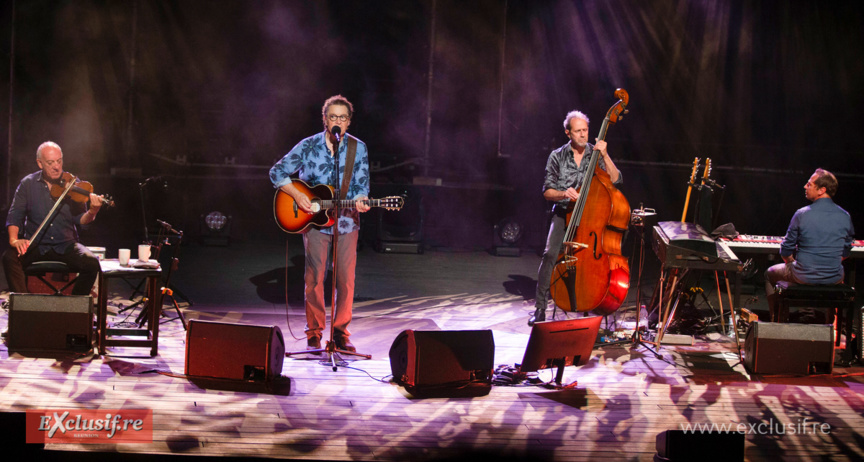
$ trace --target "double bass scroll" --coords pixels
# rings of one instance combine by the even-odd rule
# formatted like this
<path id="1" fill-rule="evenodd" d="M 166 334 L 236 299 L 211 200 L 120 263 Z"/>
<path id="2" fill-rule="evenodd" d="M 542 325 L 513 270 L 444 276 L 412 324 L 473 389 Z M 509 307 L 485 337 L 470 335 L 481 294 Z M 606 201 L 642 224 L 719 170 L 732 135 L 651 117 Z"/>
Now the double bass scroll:
<path id="1" fill-rule="evenodd" d="M 550 291 L 555 304 L 566 311 L 593 311 L 606 316 L 617 310 L 623 302 L 629 289 L 630 273 L 627 258 L 621 255 L 621 244 L 631 218 L 629 203 L 622 193 L 614 186 L 608 173 L 599 166 L 600 152 L 596 149 L 592 152 L 587 173 L 578 189 L 579 197 L 567 214 L 567 227 L 562 248 L 551 278 Z M 623 115 L 629 102 L 629 96 L 625 89 L 617 89 L 614 96 L 619 99 L 608 111 L 601 127 L 598 139 L 604 141 L 609 125 L 617 122 Z"/>

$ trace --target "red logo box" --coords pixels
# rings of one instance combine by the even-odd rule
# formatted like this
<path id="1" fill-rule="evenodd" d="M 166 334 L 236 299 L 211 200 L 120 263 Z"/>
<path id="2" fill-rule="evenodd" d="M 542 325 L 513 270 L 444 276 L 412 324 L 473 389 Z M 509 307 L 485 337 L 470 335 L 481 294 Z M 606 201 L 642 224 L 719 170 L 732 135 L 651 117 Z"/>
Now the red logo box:
<path id="1" fill-rule="evenodd" d="M 153 439 L 153 414 L 151 409 L 36 409 L 26 411 L 26 443 L 68 443 L 91 444 L 122 443 L 151 443 Z"/>

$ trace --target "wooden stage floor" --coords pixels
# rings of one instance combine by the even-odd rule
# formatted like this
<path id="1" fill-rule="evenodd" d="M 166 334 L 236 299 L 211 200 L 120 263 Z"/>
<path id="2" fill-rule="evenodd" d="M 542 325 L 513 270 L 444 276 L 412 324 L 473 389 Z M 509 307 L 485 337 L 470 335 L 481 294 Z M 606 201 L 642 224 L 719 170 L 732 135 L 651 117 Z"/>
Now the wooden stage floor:
<path id="1" fill-rule="evenodd" d="M 401 330 L 493 330 L 496 366 L 520 363 L 528 338 L 527 316 L 531 311 L 538 256 L 529 253 L 517 258 L 494 257 L 484 252 L 431 251 L 421 255 L 378 254 L 366 247 L 360 253 L 352 340 L 360 352 L 372 354 L 372 360 L 350 360 L 336 371 L 305 355 L 284 360 L 281 385 L 271 390 L 201 388 L 183 377 L 186 334 L 178 320 L 162 323 L 158 356 L 150 358 L 145 348 L 113 348 L 109 355 L 47 358 L 10 354 L 4 344 L 0 348 L 0 412 L 20 413 L 30 409 L 153 409 L 155 430 L 153 443 L 104 445 L 48 444 L 45 451 L 229 457 L 253 457 L 316 460 L 455 460 L 492 456 L 507 460 L 653 460 L 657 433 L 690 425 L 729 425 L 746 429 L 745 452 L 747 460 L 861 460 L 864 456 L 864 371 L 863 367 L 836 368 L 830 376 L 753 376 L 739 362 L 732 339 L 716 333 L 700 339 L 692 346 L 664 346 L 657 354 L 643 346 L 629 344 L 597 346 L 587 366 L 565 368 L 564 383 L 579 382 L 569 390 L 554 390 L 535 385 L 493 386 L 489 395 L 474 397 L 413 398 L 390 380 L 389 347 Z M 284 252 L 281 246 L 256 250 L 253 258 L 248 245 L 236 244 L 224 249 L 188 247 L 176 282 L 195 303 L 191 308 L 183 304 L 187 318 L 281 327 L 289 351 L 303 349 L 302 258 L 294 241 Z M 110 286 L 112 314 L 128 303 L 129 289 L 120 280 Z M 538 375 L 546 382 L 554 376 L 548 369 Z M 0 313 L 0 327 L 6 328 L 7 312 Z M 5 443 L 21 444 L 4 432 Z M 120 323 L 127 315 L 117 314 L 110 319 Z"/>

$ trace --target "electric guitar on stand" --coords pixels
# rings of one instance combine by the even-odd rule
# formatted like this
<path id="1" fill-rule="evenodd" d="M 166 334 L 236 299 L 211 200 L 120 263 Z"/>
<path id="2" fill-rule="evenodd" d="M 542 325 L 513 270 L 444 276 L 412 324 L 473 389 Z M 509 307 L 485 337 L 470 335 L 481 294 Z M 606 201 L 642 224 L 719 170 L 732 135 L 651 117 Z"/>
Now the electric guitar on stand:
<path id="1" fill-rule="evenodd" d="M 336 205 L 337 200 L 334 199 L 334 188 L 329 185 L 320 184 L 311 187 L 301 180 L 295 179 L 292 184 L 312 202 L 312 213 L 304 212 L 298 205 L 292 196 L 278 189 L 274 197 L 274 218 L 281 229 L 289 233 L 303 233 L 311 226 L 317 229 L 326 228 L 335 224 L 336 220 L 332 212 Z M 379 207 L 389 210 L 400 210 L 404 204 L 404 199 L 399 196 L 390 196 L 380 199 L 366 199 L 362 201 L 372 207 Z M 356 207 L 356 200 L 338 200 L 339 209 Z"/>

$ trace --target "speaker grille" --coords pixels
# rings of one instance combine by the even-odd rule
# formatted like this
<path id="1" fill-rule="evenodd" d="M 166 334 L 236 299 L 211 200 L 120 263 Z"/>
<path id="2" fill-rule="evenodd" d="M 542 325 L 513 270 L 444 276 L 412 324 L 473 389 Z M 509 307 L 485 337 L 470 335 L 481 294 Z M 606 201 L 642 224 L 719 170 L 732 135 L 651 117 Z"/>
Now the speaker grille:
<path id="1" fill-rule="evenodd" d="M 87 351 L 92 347 L 93 321 L 92 300 L 90 296 L 65 296 L 11 293 L 9 300 L 9 325 L 8 344 L 11 350 L 32 350 L 61 351 L 66 350 Z"/>

